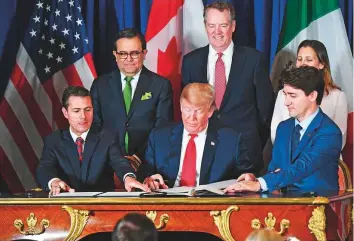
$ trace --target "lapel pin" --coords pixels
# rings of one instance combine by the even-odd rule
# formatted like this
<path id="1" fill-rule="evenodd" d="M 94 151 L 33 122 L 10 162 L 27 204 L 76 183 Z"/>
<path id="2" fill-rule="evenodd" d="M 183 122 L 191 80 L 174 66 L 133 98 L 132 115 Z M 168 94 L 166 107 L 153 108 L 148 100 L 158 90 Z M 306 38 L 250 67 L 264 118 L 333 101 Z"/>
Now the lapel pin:
<path id="1" fill-rule="evenodd" d="M 215 146 L 215 143 L 213 142 L 210 143 L 212 144 L 210 145 Z"/>

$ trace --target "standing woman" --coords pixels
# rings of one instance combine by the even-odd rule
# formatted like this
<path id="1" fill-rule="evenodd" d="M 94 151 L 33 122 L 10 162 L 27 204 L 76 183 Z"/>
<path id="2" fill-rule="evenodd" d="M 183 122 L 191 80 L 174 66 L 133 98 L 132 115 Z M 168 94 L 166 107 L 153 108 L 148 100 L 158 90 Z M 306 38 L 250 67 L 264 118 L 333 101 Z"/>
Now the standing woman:
<path id="1" fill-rule="evenodd" d="M 329 59 L 326 48 L 321 41 L 314 40 L 305 40 L 300 43 L 297 52 L 296 68 L 305 65 L 312 66 L 322 70 L 324 75 L 325 85 L 324 97 L 320 106 L 323 112 L 331 118 L 339 127 L 342 133 L 342 150 L 345 144 L 347 131 L 347 124 L 348 106 L 345 94 L 333 81 L 331 74 Z M 273 143 L 274 143 L 277 127 L 280 122 L 289 118 L 289 112 L 284 104 L 285 100 L 285 97 L 283 93 L 283 88 L 278 93 L 274 109 L 271 126 L 271 138 Z"/>

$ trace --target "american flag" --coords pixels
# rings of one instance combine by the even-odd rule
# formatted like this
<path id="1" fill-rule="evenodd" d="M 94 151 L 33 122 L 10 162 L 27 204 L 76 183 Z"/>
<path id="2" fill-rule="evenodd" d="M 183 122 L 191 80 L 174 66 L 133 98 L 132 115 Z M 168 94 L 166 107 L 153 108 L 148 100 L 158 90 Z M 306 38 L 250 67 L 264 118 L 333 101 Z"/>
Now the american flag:
<path id="1" fill-rule="evenodd" d="M 19 47 L 16 58 L 16 63 L 13 69 L 4 95 L 0 103 L 0 173 L 11 191 L 16 192 L 30 189 L 37 186 L 35 179 L 35 170 L 42 151 L 43 143 L 43 138 L 58 128 L 67 128 L 67 122 L 64 118 L 61 111 L 61 97 L 64 90 L 68 85 L 80 85 L 89 89 L 96 75 L 94 66 L 90 52 L 79 0 L 38 0 L 26 31 L 25 36 Z"/>

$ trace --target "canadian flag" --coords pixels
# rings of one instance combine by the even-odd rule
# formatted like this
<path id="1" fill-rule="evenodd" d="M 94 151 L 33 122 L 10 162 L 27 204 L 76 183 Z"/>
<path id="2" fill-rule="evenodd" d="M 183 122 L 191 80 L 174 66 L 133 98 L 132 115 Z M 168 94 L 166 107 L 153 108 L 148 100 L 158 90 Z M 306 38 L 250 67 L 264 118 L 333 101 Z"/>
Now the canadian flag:
<path id="1" fill-rule="evenodd" d="M 152 71 L 157 73 L 165 77 L 170 80 L 172 85 L 174 102 L 175 120 L 180 120 L 180 115 L 179 101 L 181 89 L 181 63 L 183 55 L 197 48 L 204 46 L 208 44 L 207 36 L 205 30 L 203 16 L 203 5 L 202 0 L 154 0 L 151 7 L 146 34 L 147 48 L 148 52 L 146 57 L 145 66 Z"/>

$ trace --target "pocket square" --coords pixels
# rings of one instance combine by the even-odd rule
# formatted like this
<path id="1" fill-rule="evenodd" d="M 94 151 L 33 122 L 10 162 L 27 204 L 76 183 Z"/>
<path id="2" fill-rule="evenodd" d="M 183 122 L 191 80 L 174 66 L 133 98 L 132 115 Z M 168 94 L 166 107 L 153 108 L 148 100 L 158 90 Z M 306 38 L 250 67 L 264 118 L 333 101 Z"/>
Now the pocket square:
<path id="1" fill-rule="evenodd" d="M 142 94 L 141 100 L 147 100 L 152 98 L 152 96 L 151 92 L 145 92 L 143 96 Z"/>

